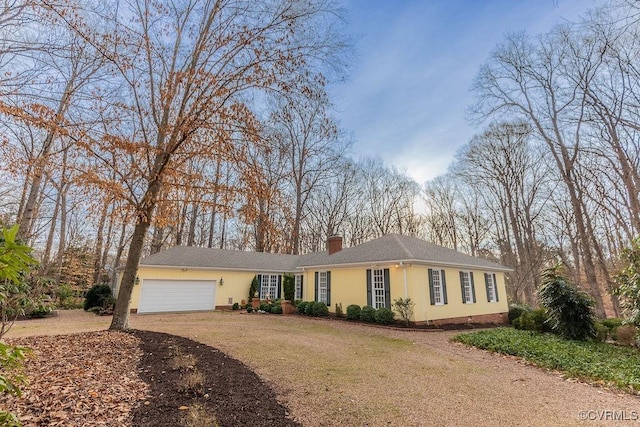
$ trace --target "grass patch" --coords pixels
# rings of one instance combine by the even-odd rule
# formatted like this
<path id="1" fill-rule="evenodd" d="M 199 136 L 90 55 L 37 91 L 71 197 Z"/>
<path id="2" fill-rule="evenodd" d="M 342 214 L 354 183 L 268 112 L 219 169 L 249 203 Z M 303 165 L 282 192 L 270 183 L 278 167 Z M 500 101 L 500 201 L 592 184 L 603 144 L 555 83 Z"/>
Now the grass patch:
<path id="1" fill-rule="evenodd" d="M 569 376 L 586 380 L 593 382 L 610 384 L 637 393 L 640 389 L 640 352 L 636 349 L 616 346 L 604 343 L 574 341 L 564 340 L 552 334 L 542 334 L 530 331 L 524 331 L 506 328 L 495 329 L 461 334 L 452 338 L 453 341 L 462 343 L 494 352 L 521 357 L 533 363 L 538 366 L 563 372 Z"/>
<path id="2" fill-rule="evenodd" d="M 195 395 L 200 395 L 204 394 L 204 378 L 200 371 L 196 369 L 187 373 L 183 375 L 178 383 L 178 390 L 183 393 L 192 393 Z"/>
<path id="3" fill-rule="evenodd" d="M 202 405 L 197 404 L 188 408 L 184 422 L 184 427 L 218 427 L 220 426 L 217 420 L 214 415 L 208 412 Z"/>

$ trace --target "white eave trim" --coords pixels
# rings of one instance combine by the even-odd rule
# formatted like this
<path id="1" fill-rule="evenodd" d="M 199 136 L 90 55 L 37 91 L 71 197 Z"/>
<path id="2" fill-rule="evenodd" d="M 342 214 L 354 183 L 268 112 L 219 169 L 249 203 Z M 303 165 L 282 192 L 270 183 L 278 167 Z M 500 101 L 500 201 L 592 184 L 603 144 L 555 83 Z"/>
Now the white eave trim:
<path id="1" fill-rule="evenodd" d="M 186 270 L 216 271 L 243 272 L 249 272 L 258 273 L 262 272 L 269 273 L 295 273 L 297 270 L 280 270 L 257 268 L 246 268 L 224 267 L 212 267 L 196 266 L 174 265 L 160 265 L 144 264 L 140 264 L 137 269 L 144 268 L 171 269 Z"/>
<path id="2" fill-rule="evenodd" d="M 414 264 L 434 266 L 465 268 L 473 270 L 493 271 L 502 272 L 511 272 L 515 270 L 507 267 L 493 266 L 484 266 L 467 264 L 431 261 L 416 259 L 403 259 L 401 260 L 384 260 L 360 262 L 332 264 L 310 265 L 299 266 L 298 269 L 322 269 L 339 268 L 362 267 L 370 267 L 374 265 L 401 265 Z"/>

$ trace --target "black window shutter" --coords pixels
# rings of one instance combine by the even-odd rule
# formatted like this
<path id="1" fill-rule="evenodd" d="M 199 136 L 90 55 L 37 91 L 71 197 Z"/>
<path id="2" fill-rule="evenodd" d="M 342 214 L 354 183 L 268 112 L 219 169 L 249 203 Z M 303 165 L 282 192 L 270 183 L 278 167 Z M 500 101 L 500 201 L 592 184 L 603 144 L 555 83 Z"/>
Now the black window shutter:
<path id="1" fill-rule="evenodd" d="M 493 281 L 495 296 L 496 302 L 498 302 L 499 301 L 498 290 L 496 278 L 496 276 L 497 275 L 493 274 Z"/>
<path id="2" fill-rule="evenodd" d="M 326 274 L 327 284 L 326 282 L 327 290 L 327 299 L 326 303 L 330 308 L 331 304 L 331 273 L 329 270 Z"/>
<path id="3" fill-rule="evenodd" d="M 304 297 L 304 275 L 301 274 L 300 277 L 300 295 L 299 297 L 302 301 Z"/>
<path id="4" fill-rule="evenodd" d="M 282 275 L 278 275 L 278 280 L 277 295 L 276 299 L 280 299 L 281 297 L 282 279 Z"/>
<path id="5" fill-rule="evenodd" d="M 430 297 L 430 305 L 435 305 L 434 293 L 433 280 L 433 270 L 428 268 L 429 293 Z"/>
<path id="6" fill-rule="evenodd" d="M 314 301 L 318 301 L 318 283 L 319 273 L 317 272 L 315 272 L 315 292 Z"/>
<path id="7" fill-rule="evenodd" d="M 464 272 L 460 271 L 459 274 L 460 278 L 460 282 L 462 297 L 462 302 L 465 303 L 466 303 L 465 293 L 464 280 Z"/>
<path id="8" fill-rule="evenodd" d="M 476 303 L 476 299 L 474 281 L 474 276 L 473 272 L 469 272 L 470 282 L 471 287 L 472 299 L 473 303 Z"/>
<path id="9" fill-rule="evenodd" d="M 490 297 L 490 286 L 489 282 L 490 274 L 486 273 L 484 273 L 485 283 L 487 299 L 487 302 L 491 302 Z"/>
<path id="10" fill-rule="evenodd" d="M 371 306 L 372 304 L 372 294 L 371 269 L 367 269 L 366 272 L 367 295 L 367 305 Z"/>
<path id="11" fill-rule="evenodd" d="M 445 305 L 448 304 L 447 293 L 446 283 L 445 270 L 443 269 L 441 270 L 440 271 L 441 277 L 442 291 L 443 297 L 443 301 Z"/>
<path id="12" fill-rule="evenodd" d="M 383 270 L 384 280 L 385 303 L 385 307 L 390 309 L 391 307 L 390 283 L 390 276 L 389 269 L 387 268 Z"/>
<path id="13" fill-rule="evenodd" d="M 257 276 L 257 284 L 258 298 L 261 298 L 262 296 L 262 276 L 263 275 L 259 274 Z"/>

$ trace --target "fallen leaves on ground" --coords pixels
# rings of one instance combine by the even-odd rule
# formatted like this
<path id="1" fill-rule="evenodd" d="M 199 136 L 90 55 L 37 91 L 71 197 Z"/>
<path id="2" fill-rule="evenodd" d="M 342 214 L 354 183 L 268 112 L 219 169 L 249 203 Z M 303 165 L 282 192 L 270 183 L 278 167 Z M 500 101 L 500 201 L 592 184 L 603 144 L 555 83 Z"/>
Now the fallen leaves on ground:
<path id="1" fill-rule="evenodd" d="M 149 386 L 138 377 L 138 364 L 142 353 L 139 339 L 131 334 L 112 331 L 103 331 L 60 336 L 41 336 L 11 340 L 10 344 L 30 348 L 32 352 L 25 363 L 28 385 L 24 386 L 22 398 L 0 395 L 0 407 L 17 414 L 25 427 L 34 426 L 131 426 L 131 409 L 147 396 Z"/>

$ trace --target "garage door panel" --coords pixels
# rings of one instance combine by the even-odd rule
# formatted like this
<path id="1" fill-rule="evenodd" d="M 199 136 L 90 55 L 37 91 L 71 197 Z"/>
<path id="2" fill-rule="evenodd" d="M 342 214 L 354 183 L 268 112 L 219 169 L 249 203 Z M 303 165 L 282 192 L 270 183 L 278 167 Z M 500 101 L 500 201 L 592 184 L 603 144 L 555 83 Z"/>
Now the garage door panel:
<path id="1" fill-rule="evenodd" d="M 203 310 L 213 310 L 215 306 L 215 299 L 216 281 L 190 280 L 172 280 L 144 279 L 142 285 L 138 313 L 164 312 L 194 311 Z"/>

